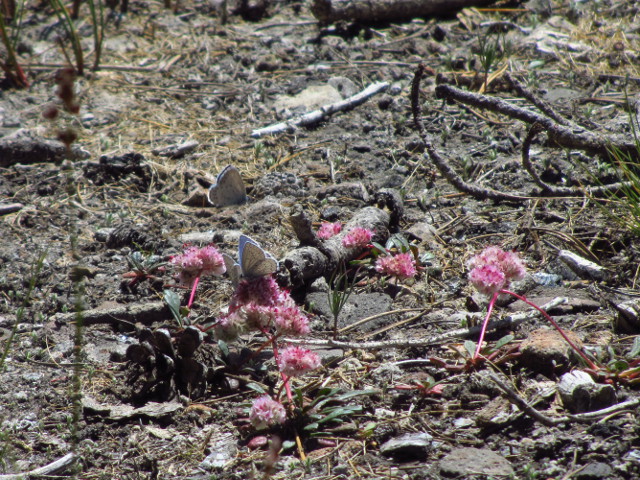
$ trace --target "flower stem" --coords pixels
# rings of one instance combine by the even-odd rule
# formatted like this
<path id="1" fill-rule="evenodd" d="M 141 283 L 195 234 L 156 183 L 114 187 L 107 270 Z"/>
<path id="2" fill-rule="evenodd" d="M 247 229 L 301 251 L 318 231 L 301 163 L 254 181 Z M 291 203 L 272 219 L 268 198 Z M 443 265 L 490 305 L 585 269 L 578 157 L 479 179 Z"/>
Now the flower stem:
<path id="1" fill-rule="evenodd" d="M 481 330 L 480 335 L 472 360 L 475 360 L 480 354 L 481 349 L 483 341 L 485 336 L 487 325 L 496 301 L 498 297 L 500 292 L 493 293 L 493 295 L 488 305 L 487 312 L 486 316 L 483 322 Z"/>
<path id="2" fill-rule="evenodd" d="M 199 282 L 200 278 L 200 274 L 194 278 L 191 294 L 188 303 L 187 307 L 190 309 L 195 299 L 195 295 Z"/>
<path id="3" fill-rule="evenodd" d="M 571 341 L 562 329 L 550 315 L 545 311 L 534 303 L 528 300 L 524 297 L 513 292 L 502 289 L 499 293 L 509 294 L 531 306 L 541 313 L 553 326 L 560 334 L 563 338 L 571 347 L 587 364 L 592 370 L 599 370 L 599 368 L 592 360 L 588 358 L 586 354 Z"/>

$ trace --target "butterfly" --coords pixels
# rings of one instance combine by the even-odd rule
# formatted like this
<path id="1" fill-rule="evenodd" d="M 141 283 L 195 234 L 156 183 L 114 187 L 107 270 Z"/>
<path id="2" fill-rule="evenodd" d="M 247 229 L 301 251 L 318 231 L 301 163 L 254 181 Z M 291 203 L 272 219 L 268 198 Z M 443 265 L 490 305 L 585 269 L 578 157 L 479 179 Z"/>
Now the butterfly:
<path id="1" fill-rule="evenodd" d="M 247 201 L 246 189 L 241 176 L 237 168 L 229 164 L 221 171 L 217 177 L 216 182 L 209 187 L 208 195 L 208 199 L 210 203 L 217 207 L 222 207 L 230 205 L 241 204 Z"/>
<path id="2" fill-rule="evenodd" d="M 231 256 L 223 254 L 223 256 L 228 273 L 234 285 L 237 285 L 241 278 L 254 278 L 271 274 L 276 272 L 278 268 L 278 261 L 269 253 L 264 251 L 257 242 L 245 235 L 240 235 L 237 264 Z"/>

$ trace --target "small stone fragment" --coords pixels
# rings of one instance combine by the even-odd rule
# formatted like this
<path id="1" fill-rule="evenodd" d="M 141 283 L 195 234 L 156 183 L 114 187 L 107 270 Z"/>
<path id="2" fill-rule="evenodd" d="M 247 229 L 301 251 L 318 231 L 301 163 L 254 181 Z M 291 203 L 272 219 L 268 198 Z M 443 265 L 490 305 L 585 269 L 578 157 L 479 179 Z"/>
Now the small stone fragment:
<path id="1" fill-rule="evenodd" d="M 546 374 L 551 373 L 561 373 L 566 371 L 573 365 L 579 364 L 579 356 L 556 330 L 544 329 L 539 329 L 530 333 L 528 337 L 523 341 L 520 348 L 521 354 L 519 359 L 522 364 L 534 371 Z M 583 344 L 577 335 L 570 331 L 563 331 L 567 336 L 578 348 L 582 348 Z"/>
<path id="2" fill-rule="evenodd" d="M 589 464 L 583 469 L 574 475 L 575 480 L 602 480 L 612 478 L 614 472 L 612 467 L 605 463 L 601 462 L 595 462 Z"/>
<path id="3" fill-rule="evenodd" d="M 433 437 L 427 433 L 410 433 L 389 440 L 380 446 L 380 452 L 384 455 L 406 460 L 425 459 L 433 447 Z"/>
<path id="4" fill-rule="evenodd" d="M 595 383 L 589 374 L 582 371 L 578 370 L 563 374 L 557 387 L 558 391 L 565 407 L 575 413 L 592 411 L 606 408 L 614 404 L 617 400 L 615 391 L 612 385 Z"/>
<path id="5" fill-rule="evenodd" d="M 481 427 L 494 427 L 506 425 L 515 418 L 512 405 L 508 400 L 502 397 L 496 397 L 483 407 L 478 414 L 476 418 L 476 424 Z"/>
<path id="6" fill-rule="evenodd" d="M 503 457 L 487 449 L 479 449 L 470 447 L 454 449 L 450 454 L 443 458 L 439 463 L 441 473 L 446 476 L 458 478 L 466 478 L 470 475 L 503 476 L 507 477 L 514 474 L 514 470 L 510 463 Z"/>
<path id="7" fill-rule="evenodd" d="M 608 273 L 603 267 L 574 253 L 567 250 L 561 250 L 558 255 L 558 258 L 564 263 L 581 278 L 586 279 L 600 281 L 606 280 Z"/>

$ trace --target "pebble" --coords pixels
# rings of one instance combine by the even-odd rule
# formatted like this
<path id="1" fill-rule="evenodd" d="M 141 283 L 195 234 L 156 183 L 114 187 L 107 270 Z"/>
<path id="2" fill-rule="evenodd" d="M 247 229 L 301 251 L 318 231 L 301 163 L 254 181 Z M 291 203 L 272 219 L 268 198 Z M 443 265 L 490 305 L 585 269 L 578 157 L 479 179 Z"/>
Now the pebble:
<path id="1" fill-rule="evenodd" d="M 612 385 L 604 384 L 597 384 L 588 373 L 577 370 L 563 374 L 558 385 L 558 391 L 565 407 L 575 413 L 592 411 L 597 410 L 611 406 L 617 401 L 615 389 Z"/>
<path id="2" fill-rule="evenodd" d="M 595 462 L 587 465 L 584 469 L 574 474 L 575 480 L 595 480 L 608 479 L 612 477 L 613 473 L 612 467 L 605 463 L 599 462 Z"/>
<path id="3" fill-rule="evenodd" d="M 433 437 L 427 433 L 409 433 L 401 436 L 393 438 L 381 445 L 380 452 L 386 456 L 400 457 L 404 460 L 425 459 L 433 447 Z"/>
<path id="4" fill-rule="evenodd" d="M 514 475 L 514 470 L 510 463 L 503 457 L 487 449 L 481 449 L 469 447 L 465 447 L 454 450 L 439 462 L 439 467 L 442 474 L 446 476 L 461 478 L 466 478 L 471 475 L 475 476 L 479 475 L 494 476 L 506 476 Z"/>
<path id="5" fill-rule="evenodd" d="M 555 329 L 538 329 L 531 332 L 527 338 L 522 342 L 520 350 L 521 352 L 520 360 L 521 364 L 536 372 L 543 373 L 561 373 L 566 371 L 573 365 L 579 364 L 579 356 L 569 345 Z M 583 344 L 577 335 L 570 331 L 565 331 L 565 333 L 578 348 L 582 348 Z"/>

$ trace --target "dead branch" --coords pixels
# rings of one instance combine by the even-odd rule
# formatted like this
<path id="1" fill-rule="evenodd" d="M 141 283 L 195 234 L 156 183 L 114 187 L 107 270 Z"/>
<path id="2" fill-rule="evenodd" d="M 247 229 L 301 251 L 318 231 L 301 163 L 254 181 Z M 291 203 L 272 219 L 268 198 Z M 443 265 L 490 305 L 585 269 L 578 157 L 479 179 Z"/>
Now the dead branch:
<path id="1" fill-rule="evenodd" d="M 119 306 L 113 308 L 103 309 L 92 309 L 83 311 L 82 314 L 84 325 L 104 324 L 112 324 L 116 322 L 128 324 L 134 327 L 136 323 L 140 323 L 149 325 L 156 321 L 164 321 L 172 318 L 169 307 L 163 302 L 150 302 L 143 304 L 138 304 Z M 70 313 L 57 313 L 50 318 L 59 324 L 69 323 L 76 320 L 77 315 L 74 311 Z"/>
<path id="2" fill-rule="evenodd" d="M 443 14 L 451 15 L 453 11 L 469 7 L 477 7 L 492 4 L 494 0 L 356 0 L 314 0 L 311 9 L 316 18 L 324 25 L 338 21 L 348 21 L 364 23 L 386 22 L 390 21 L 409 20 L 415 18 Z"/>
<path id="3" fill-rule="evenodd" d="M 632 186 L 632 182 L 630 181 L 597 186 L 575 187 L 557 187 L 544 182 L 536 172 L 530 160 L 529 152 L 531 144 L 536 135 L 544 128 L 538 123 L 534 123 L 527 134 L 522 145 L 522 163 L 524 168 L 529 174 L 537 185 L 542 189 L 542 193 L 546 195 L 558 197 L 565 196 L 582 196 L 588 194 L 591 196 L 598 196 L 607 195 L 623 188 L 627 188 Z"/>
<path id="4" fill-rule="evenodd" d="M 533 100 L 533 93 L 527 90 L 508 76 L 508 79 L 516 91 L 532 101 L 535 105 L 553 118 L 512 105 L 504 100 L 464 91 L 450 85 L 437 85 L 435 94 L 441 98 L 453 99 L 462 103 L 504 114 L 533 125 L 522 146 L 522 161 L 525 169 L 542 191 L 528 194 L 518 193 L 509 194 L 489 188 L 483 188 L 466 182 L 451 168 L 446 160 L 441 157 L 431 142 L 422 122 L 419 98 L 420 81 L 425 71 L 424 65 L 419 65 L 413 80 L 411 94 L 411 101 L 414 123 L 425 145 L 426 153 L 446 180 L 459 190 L 481 200 L 487 199 L 506 201 L 516 201 L 547 196 L 583 196 L 587 194 L 594 196 L 605 195 L 630 185 L 630 182 L 617 182 L 609 185 L 576 187 L 554 187 L 542 181 L 530 162 L 529 155 L 530 146 L 537 133 L 545 129 L 550 139 L 560 146 L 568 148 L 576 148 L 607 155 L 612 146 L 622 152 L 638 156 L 638 152 L 635 143 L 624 140 L 616 142 L 612 139 L 586 130 L 555 113 L 548 104 L 540 100 Z"/>
<path id="5" fill-rule="evenodd" d="M 370 229 L 375 232 L 374 241 L 383 241 L 389 236 L 390 214 L 385 211 L 375 207 L 365 207 L 357 212 L 344 227 L 341 233 L 319 244 L 317 240 L 309 242 L 310 234 L 306 230 L 310 224 L 300 209 L 295 210 L 290 220 L 302 243 L 311 243 L 317 246 L 303 246 L 287 253 L 281 261 L 287 272 L 288 276 L 287 283 L 294 288 L 299 288 L 320 277 L 331 275 L 338 265 L 354 259 L 360 254 L 362 249 L 346 248 L 342 245 L 342 239 L 353 227 L 361 227 Z"/>
<path id="6" fill-rule="evenodd" d="M 63 471 L 75 462 L 77 458 L 76 453 L 70 453 L 47 465 L 27 472 L 14 474 L 6 474 L 0 475 L 0 480 L 27 480 L 33 478 L 41 478 L 55 475 Z"/>
<path id="7" fill-rule="evenodd" d="M 422 77 L 425 71 L 425 66 L 421 64 L 416 71 L 412 84 L 411 93 L 411 103 L 414 123 L 424 143 L 428 155 L 442 175 L 456 188 L 461 191 L 469 194 L 476 198 L 509 201 L 519 201 L 528 197 L 521 195 L 508 194 L 491 189 L 486 189 L 467 183 L 450 167 L 445 159 L 441 157 L 431 142 L 422 122 L 421 117 L 421 110 L 419 101 L 420 83 Z"/>
<path id="8" fill-rule="evenodd" d="M 546 116 L 511 104 L 501 99 L 464 91 L 450 85 L 441 84 L 436 87 L 436 97 L 444 99 L 453 100 L 468 105 L 503 114 L 511 118 L 519 120 L 529 124 L 540 123 L 548 135 L 551 142 L 562 148 L 579 149 L 592 153 L 596 153 L 604 156 L 608 155 L 612 147 L 618 149 L 623 153 L 638 157 L 636 143 L 625 138 L 610 136 L 606 136 L 592 132 L 574 124 L 565 126 Z"/>
<path id="9" fill-rule="evenodd" d="M 550 417 L 543 414 L 528 404 L 528 402 L 518 394 L 495 374 L 491 373 L 489 377 L 505 394 L 508 400 L 515 405 L 524 413 L 543 424 L 547 426 L 553 426 L 565 423 L 591 423 L 595 420 L 601 419 L 613 414 L 626 410 L 634 411 L 640 403 L 640 399 L 638 398 L 623 402 L 604 409 L 580 414 L 572 414 L 561 417 Z"/>
<path id="10" fill-rule="evenodd" d="M 324 120 L 335 113 L 353 108 L 362 104 L 372 96 L 384 90 L 389 86 L 389 82 L 379 82 L 371 85 L 364 90 L 357 94 L 335 103 L 323 106 L 319 110 L 315 110 L 287 121 L 275 124 L 259 129 L 253 130 L 251 134 L 252 138 L 259 138 L 266 135 L 273 135 L 288 131 L 294 131 L 297 127 L 309 126 Z"/>

